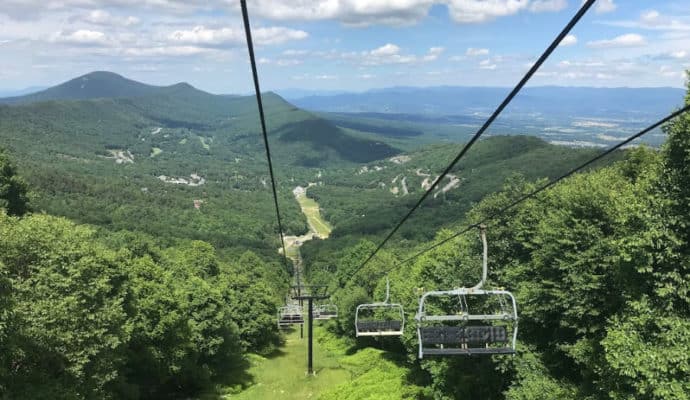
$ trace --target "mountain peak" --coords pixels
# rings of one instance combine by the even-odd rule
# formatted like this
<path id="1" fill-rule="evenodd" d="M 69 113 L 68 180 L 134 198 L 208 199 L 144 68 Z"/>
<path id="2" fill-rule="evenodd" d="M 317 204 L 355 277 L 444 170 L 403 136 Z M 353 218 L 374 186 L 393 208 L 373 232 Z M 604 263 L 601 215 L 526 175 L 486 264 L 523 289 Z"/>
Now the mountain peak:
<path id="1" fill-rule="evenodd" d="M 190 84 L 185 82 L 165 87 L 150 85 L 135 81 L 113 72 L 105 71 L 94 71 L 75 78 L 56 86 L 31 94 L 24 96 L 0 99 L 0 103 L 28 103 L 40 101 L 61 100 L 83 100 L 101 98 L 120 98 L 149 96 L 164 93 L 170 93 L 171 88 L 174 92 L 185 91 L 201 92 Z"/>

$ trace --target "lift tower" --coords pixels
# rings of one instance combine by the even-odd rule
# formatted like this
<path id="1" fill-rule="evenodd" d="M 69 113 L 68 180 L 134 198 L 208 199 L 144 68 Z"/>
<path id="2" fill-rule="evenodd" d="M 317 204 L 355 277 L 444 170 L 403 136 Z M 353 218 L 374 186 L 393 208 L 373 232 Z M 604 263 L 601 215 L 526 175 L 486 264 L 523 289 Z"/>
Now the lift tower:
<path id="1" fill-rule="evenodd" d="M 327 286 L 323 285 L 304 285 L 300 286 L 293 286 L 292 289 L 293 294 L 292 299 L 301 301 L 306 300 L 308 308 L 308 368 L 307 372 L 310 376 L 314 374 L 313 369 L 313 304 L 314 300 L 323 300 L 328 298 L 327 290 Z"/>

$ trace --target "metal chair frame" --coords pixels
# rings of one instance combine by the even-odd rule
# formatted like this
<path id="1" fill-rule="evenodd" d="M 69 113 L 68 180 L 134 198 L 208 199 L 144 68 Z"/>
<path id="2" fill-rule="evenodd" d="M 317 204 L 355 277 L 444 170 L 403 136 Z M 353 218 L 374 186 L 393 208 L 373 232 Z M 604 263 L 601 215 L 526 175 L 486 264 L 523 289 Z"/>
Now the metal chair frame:
<path id="1" fill-rule="evenodd" d="M 397 336 L 401 336 L 404 332 L 405 320 L 404 308 L 401 304 L 389 302 L 390 290 L 389 280 L 387 278 L 386 289 L 386 297 L 384 301 L 375 303 L 361 304 L 357 306 L 355 316 L 355 329 L 357 337 Z M 389 320 L 383 321 L 379 320 L 365 321 L 360 321 L 360 314 L 362 310 L 376 310 L 379 309 L 389 309 L 398 311 L 400 316 L 400 320 Z M 375 330 L 364 330 L 369 322 L 375 324 L 372 326 Z"/>
<path id="2" fill-rule="evenodd" d="M 284 329 L 288 328 L 292 325 L 297 324 L 304 324 L 304 319 L 302 310 L 299 305 L 290 305 L 290 304 L 283 307 L 280 307 L 277 313 L 278 327 Z"/>
<path id="3" fill-rule="evenodd" d="M 338 317 L 338 307 L 334 304 L 324 304 L 317 306 L 314 310 L 313 314 L 313 318 L 317 320 L 326 320 L 333 319 Z"/>
<path id="4" fill-rule="evenodd" d="M 518 328 L 518 319 L 517 306 L 514 296 L 506 290 L 486 290 L 482 288 L 486 281 L 488 273 L 488 247 L 486 237 L 486 230 L 483 225 L 480 230 L 483 247 L 482 277 L 479 283 L 469 288 L 464 287 L 443 291 L 428 291 L 420 298 L 418 311 L 415 317 L 417 324 L 417 332 L 419 348 L 418 354 L 420 359 L 426 355 L 463 355 L 486 354 L 514 354 L 516 344 Z M 428 315 L 425 305 L 429 297 L 449 297 L 456 296 L 460 299 L 461 312 L 453 315 Z M 501 313 L 485 314 L 471 314 L 467 302 L 467 296 L 498 296 L 501 307 Z M 424 326 L 426 322 L 461 322 L 466 324 L 471 321 L 493 322 L 500 321 L 505 321 L 507 325 L 477 325 L 473 326 L 461 325 L 445 325 L 433 327 Z M 505 343 L 504 347 L 490 347 L 490 344 Z M 508 324 L 511 329 L 511 338 L 507 337 Z M 476 347 L 475 344 L 483 344 L 485 347 Z M 435 347 L 425 347 L 425 344 L 431 344 Z M 460 347 L 444 347 L 447 345 L 452 345 Z M 506 305 L 505 298 L 510 300 Z"/>

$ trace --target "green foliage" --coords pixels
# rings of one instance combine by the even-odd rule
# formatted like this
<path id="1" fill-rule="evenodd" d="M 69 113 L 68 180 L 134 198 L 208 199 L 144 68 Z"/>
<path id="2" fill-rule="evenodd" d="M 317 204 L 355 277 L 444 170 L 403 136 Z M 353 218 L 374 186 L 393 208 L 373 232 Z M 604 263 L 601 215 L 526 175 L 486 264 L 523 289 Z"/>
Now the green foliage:
<path id="1" fill-rule="evenodd" d="M 686 112 L 665 126 L 664 130 L 668 137 L 667 141 L 663 148 L 664 157 L 663 168 L 660 178 L 660 185 L 663 193 L 668 201 L 669 214 L 667 216 L 673 228 L 685 243 L 685 252 L 690 251 L 690 214 L 690 116 Z M 685 103 L 690 106 L 690 70 L 688 76 L 688 91 Z"/>
<path id="2" fill-rule="evenodd" d="M 26 213 L 29 208 L 28 204 L 27 187 L 24 181 L 16 175 L 16 168 L 12 165 L 2 149 L 0 149 L 0 209 L 5 209 L 9 215 L 22 215 Z"/>
<path id="3" fill-rule="evenodd" d="M 613 318 L 611 325 L 602 343 L 606 359 L 606 370 L 599 371 L 606 377 L 605 383 L 610 385 L 609 391 L 611 399 L 690 399 L 690 355 L 687 350 L 690 346 L 690 339 L 687 334 L 690 328 L 690 322 L 687 317 L 661 312 L 651 305 L 648 298 L 644 297 L 638 301 L 630 302 L 625 312 Z"/>
<path id="4" fill-rule="evenodd" d="M 122 271 L 118 270 L 114 254 L 91 241 L 92 230 L 74 225 L 64 220 L 42 215 L 34 215 L 20 220 L 0 215 L 0 260 L 7 266 L 12 283 L 18 329 L 12 333 L 18 347 L 10 363 L 8 392 L 14 397 L 21 393 L 28 398 L 108 398 L 109 389 L 117 382 L 119 369 L 123 363 L 122 352 L 130 334 L 123 306 L 125 291 Z"/>
<path id="5" fill-rule="evenodd" d="M 239 261 L 252 268 L 249 272 L 222 262 L 209 244 L 197 241 L 181 243 L 179 247 L 161 250 L 149 236 L 121 232 L 105 238 L 104 242 L 117 247 L 117 252 L 105 246 L 92 228 L 76 225 L 63 219 L 44 215 L 32 215 L 19 219 L 0 214 L 0 349 L 0 381 L 10 398 L 34 398 L 39 399 L 164 398 L 195 393 L 225 378 L 226 370 L 242 368 L 243 349 L 261 350 L 277 343 L 274 317 L 277 287 L 284 288 L 286 276 L 275 272 L 254 254 L 246 253 Z"/>

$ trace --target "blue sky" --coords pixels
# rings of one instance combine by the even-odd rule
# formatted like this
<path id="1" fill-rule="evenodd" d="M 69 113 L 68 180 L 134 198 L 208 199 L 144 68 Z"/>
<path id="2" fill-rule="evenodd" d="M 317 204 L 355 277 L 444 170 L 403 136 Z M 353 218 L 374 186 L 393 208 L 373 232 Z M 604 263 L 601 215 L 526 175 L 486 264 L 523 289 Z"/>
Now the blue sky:
<path id="1" fill-rule="evenodd" d="M 580 6 L 582 0 L 248 0 L 263 90 L 298 88 L 318 90 L 360 90 L 401 85 L 418 86 L 455 85 L 490 86 L 513 86 Z M 3 0 L 0 4 L 0 57 L 4 62 L 0 74 L 0 89 L 16 89 L 37 85 L 51 85 L 94 70 L 109 70 L 147 83 L 168 84 L 184 81 L 214 93 L 246 93 L 252 89 L 238 1 L 224 0 Z M 533 85 L 598 86 L 682 86 L 685 80 L 683 71 L 690 68 L 690 2 L 683 0 L 659 1 L 639 0 L 599 0 L 530 84 Z"/>

